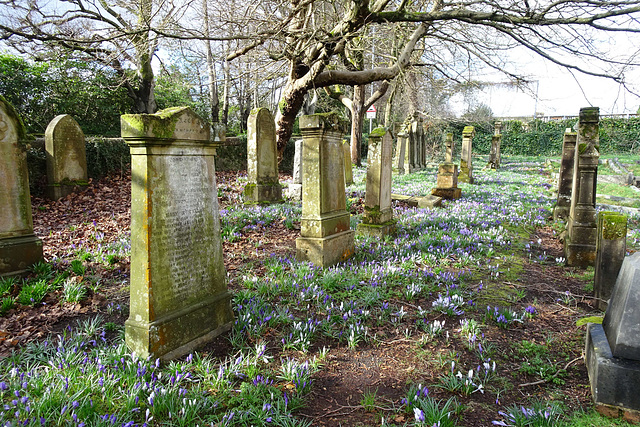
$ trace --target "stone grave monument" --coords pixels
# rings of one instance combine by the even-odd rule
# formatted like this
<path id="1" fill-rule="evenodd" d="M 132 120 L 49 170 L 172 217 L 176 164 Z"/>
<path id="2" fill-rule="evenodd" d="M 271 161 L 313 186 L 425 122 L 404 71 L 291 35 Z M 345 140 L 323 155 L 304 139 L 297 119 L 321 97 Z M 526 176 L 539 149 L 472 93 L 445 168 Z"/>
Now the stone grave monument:
<path id="1" fill-rule="evenodd" d="M 21 275 L 27 272 L 29 266 L 43 259 L 42 241 L 34 236 L 26 154 L 20 147 L 19 140 L 24 140 L 26 133 L 23 124 L 16 111 L 10 103 L 0 96 L 0 277 L 5 276 Z"/>
<path id="2" fill-rule="evenodd" d="M 437 177 L 437 184 L 436 188 L 432 189 L 432 195 L 446 199 L 454 200 L 461 198 L 461 189 L 457 187 L 458 177 L 458 171 L 457 166 L 452 162 L 454 148 L 453 133 L 447 133 L 445 142 L 446 144 L 446 149 L 445 162 L 439 165 Z"/>
<path id="3" fill-rule="evenodd" d="M 472 141 L 475 134 L 475 130 L 473 126 L 467 126 L 463 128 L 462 139 L 462 146 L 460 168 L 458 179 L 459 182 L 465 182 L 473 185 L 472 160 Z"/>
<path id="4" fill-rule="evenodd" d="M 378 127 L 369 134 L 369 143 L 364 212 L 362 217 L 362 221 L 357 228 L 357 232 L 364 235 L 382 237 L 394 232 L 396 222 L 393 218 L 393 213 L 391 205 L 391 187 L 392 181 L 391 172 L 393 138 L 390 132 L 383 127 Z"/>
<path id="5" fill-rule="evenodd" d="M 350 145 L 348 141 L 344 140 L 343 143 L 344 160 L 345 180 L 345 185 L 348 186 L 354 184 L 353 176 L 353 172 L 352 161 L 351 156 Z"/>
<path id="6" fill-rule="evenodd" d="M 630 415 L 637 420 L 640 409 L 640 394 L 637 389 L 640 384 L 640 309 L 640 253 L 637 252 L 625 258 L 615 284 L 602 325 L 590 323 L 587 328 L 585 359 L 590 381 L 592 396 L 598 410 L 609 415 L 616 415 L 623 411 L 625 418 Z"/>
<path id="7" fill-rule="evenodd" d="M 396 150 L 394 159 L 393 164 L 394 169 L 401 175 L 410 172 L 408 149 L 409 141 L 408 134 L 403 126 L 397 134 Z"/>
<path id="8" fill-rule="evenodd" d="M 247 169 L 248 183 L 244 189 L 244 201 L 245 205 L 280 203 L 282 199 L 282 188 L 279 182 L 275 127 L 275 121 L 267 108 L 259 108 L 252 111 L 248 119 L 247 158 Z"/>
<path id="9" fill-rule="evenodd" d="M 409 153 L 409 164 L 410 162 L 409 171 L 411 173 L 421 170 L 423 167 L 421 163 L 422 154 L 421 154 L 423 135 L 423 130 L 421 120 L 419 117 L 415 117 L 410 121 L 408 135 L 409 143 L 408 147 Z"/>
<path id="10" fill-rule="evenodd" d="M 293 166 L 293 178 L 291 183 L 288 188 L 288 193 L 289 197 L 295 200 L 302 200 L 302 158 L 303 140 L 297 140 L 293 143 L 295 144 L 295 148 Z"/>
<path id="11" fill-rule="evenodd" d="M 596 243 L 596 256 L 594 280 L 594 296 L 600 300 L 596 300 L 601 310 L 606 310 L 607 306 L 607 301 L 610 297 L 626 253 L 627 217 L 621 214 L 614 212 L 600 212 L 598 215 L 597 238 Z"/>
<path id="12" fill-rule="evenodd" d="M 130 147 L 132 157 L 131 258 L 130 315 L 125 325 L 126 343 L 131 350 L 141 357 L 172 359 L 191 352 L 198 346 L 231 328 L 233 316 L 223 260 L 214 157 L 214 142 L 210 140 L 210 126 L 187 107 L 165 109 L 155 114 L 121 115 L 121 134 Z"/>
<path id="13" fill-rule="evenodd" d="M 354 252 L 354 237 L 355 231 L 350 229 L 350 214 L 346 209 L 344 173 L 344 156 L 342 138 L 347 128 L 345 122 L 335 113 L 302 116 L 300 120 L 300 129 L 303 137 L 304 155 L 302 162 L 303 190 L 302 203 L 301 236 L 296 241 L 296 255 L 298 260 L 311 262 L 319 267 L 329 267 L 350 257 Z"/>
<path id="14" fill-rule="evenodd" d="M 575 150 L 571 205 L 566 231 L 564 246 L 565 259 L 568 266 L 586 267 L 595 265 L 597 227 L 595 205 L 595 198 L 597 178 L 597 170 L 599 158 L 599 110 L 596 106 L 580 109 L 576 146 Z"/>
<path id="15" fill-rule="evenodd" d="M 84 134 L 76 121 L 68 114 L 56 116 L 48 125 L 45 132 L 45 143 L 48 185 L 47 190 L 47 196 L 54 201 L 72 193 L 76 188 L 88 186 L 87 166 Z"/>
<path id="16" fill-rule="evenodd" d="M 567 127 L 564 134 L 563 139 L 562 156 L 558 180 L 558 191 L 557 202 L 553 212 L 554 220 L 566 220 L 569 216 L 571 204 L 571 196 L 573 180 L 577 134 Z"/>
<path id="17" fill-rule="evenodd" d="M 502 122 L 496 121 L 494 125 L 494 134 L 492 138 L 491 148 L 487 167 L 491 169 L 498 169 L 500 166 L 501 157 L 500 156 L 500 146 L 502 137 L 501 132 Z"/>

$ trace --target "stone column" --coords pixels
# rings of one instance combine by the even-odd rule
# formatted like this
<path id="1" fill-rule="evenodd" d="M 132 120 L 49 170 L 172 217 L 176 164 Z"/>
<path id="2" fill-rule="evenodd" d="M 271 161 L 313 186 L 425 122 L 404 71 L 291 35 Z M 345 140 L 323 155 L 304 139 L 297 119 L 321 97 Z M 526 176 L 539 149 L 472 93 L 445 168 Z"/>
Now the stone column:
<path id="1" fill-rule="evenodd" d="M 569 216 L 571 205 L 571 198 L 573 181 L 577 133 L 572 132 L 570 128 L 566 128 L 563 139 L 562 157 L 558 180 L 558 191 L 557 202 L 553 212 L 554 220 L 566 220 Z"/>
<path id="2" fill-rule="evenodd" d="M 279 182 L 275 128 L 275 120 L 267 108 L 259 108 L 252 111 L 248 119 L 247 159 L 248 157 L 247 168 L 248 182 L 244 190 L 245 205 L 282 203 L 282 188 Z"/>
<path id="3" fill-rule="evenodd" d="M 624 259 L 626 254 L 627 217 L 621 214 L 614 212 L 600 212 L 598 215 L 598 231 L 596 245 L 596 256 L 594 282 L 594 296 L 600 300 L 597 300 L 598 306 L 601 310 L 606 310 L 608 301 L 610 297 Z"/>
<path id="4" fill-rule="evenodd" d="M 233 318 L 223 259 L 214 157 L 215 148 L 210 138 L 210 126 L 187 107 L 177 107 L 150 114 L 125 115 L 121 117 L 122 137 L 129 144 L 132 157 L 131 258 L 130 315 L 125 324 L 126 343 L 131 350 L 141 357 L 172 359 L 191 352 L 197 347 L 231 328 Z"/>
<path id="5" fill-rule="evenodd" d="M 302 200 L 302 158 L 303 140 L 296 140 L 294 144 L 295 148 L 293 166 L 293 176 L 292 183 L 289 185 L 288 190 L 289 197 L 295 200 Z"/>
<path id="6" fill-rule="evenodd" d="M 31 204 L 26 158 L 26 154 L 21 148 L 18 141 L 25 138 L 26 133 L 21 120 L 12 105 L 0 95 L 0 277 L 26 274 L 29 266 L 43 259 L 42 241 L 34 235 L 33 228 Z"/>
<path id="7" fill-rule="evenodd" d="M 457 187 L 458 177 L 458 171 L 457 166 L 452 161 L 454 148 L 453 135 L 452 133 L 447 133 L 445 142 L 446 146 L 445 162 L 439 165 L 439 168 L 437 176 L 437 187 L 432 190 L 432 195 L 446 199 L 457 199 L 461 197 L 461 189 Z"/>
<path id="8" fill-rule="evenodd" d="M 419 140 L 417 132 L 418 128 L 418 124 L 417 120 L 413 119 L 409 124 L 408 129 L 408 142 L 409 164 L 409 174 L 417 171 L 420 169 L 418 157 L 418 150 Z"/>
<path id="9" fill-rule="evenodd" d="M 425 168 L 427 167 L 427 139 L 426 130 L 424 126 L 424 123 L 421 119 L 421 148 L 422 146 L 421 153 L 422 151 L 421 161 L 422 167 Z"/>
<path id="10" fill-rule="evenodd" d="M 55 200 L 66 196 L 79 187 L 84 187 L 88 185 L 85 139 L 84 134 L 76 121 L 68 114 L 56 116 L 48 125 L 45 132 L 45 143 L 48 185 L 47 190 L 47 195 L 50 199 Z"/>
<path id="11" fill-rule="evenodd" d="M 501 128 L 502 124 L 500 121 L 496 121 L 494 127 L 494 134 L 492 138 L 492 143 L 491 148 L 488 165 L 487 166 L 491 169 L 498 169 L 500 166 L 500 155 L 501 133 Z"/>
<path id="12" fill-rule="evenodd" d="M 369 134 L 369 144 L 366 185 L 365 203 L 362 223 L 358 225 L 357 230 L 359 234 L 382 237 L 395 231 L 395 222 L 391 206 L 391 186 L 392 182 L 391 171 L 393 138 L 390 132 L 383 127 L 378 127 Z"/>
<path id="13" fill-rule="evenodd" d="M 472 140 L 475 134 L 475 130 L 473 126 L 467 126 L 463 129 L 462 140 L 462 146 L 460 170 L 458 181 L 461 182 L 473 183 L 472 164 Z"/>
<path id="14" fill-rule="evenodd" d="M 351 155 L 350 144 L 345 140 L 343 143 L 344 160 L 345 180 L 345 186 L 351 185 L 354 183 L 353 178 L 353 172 Z"/>
<path id="15" fill-rule="evenodd" d="M 350 229 L 350 214 L 346 210 L 346 204 L 344 174 L 344 157 L 342 143 L 342 138 L 347 128 L 346 123 L 335 113 L 304 116 L 300 117 L 300 129 L 303 136 L 304 156 L 302 164 L 303 188 L 302 205 L 301 236 L 296 241 L 296 255 L 298 260 L 311 262 L 321 267 L 328 267 L 348 258 L 354 253 L 354 231 Z"/>
<path id="16" fill-rule="evenodd" d="M 396 155 L 394 159 L 394 166 L 397 166 L 397 170 L 399 174 L 409 173 L 410 167 L 409 168 L 408 153 L 409 137 L 407 132 L 403 129 L 397 134 Z"/>
<path id="17" fill-rule="evenodd" d="M 597 178 L 597 171 L 599 156 L 599 109 L 594 107 L 580 109 L 577 138 L 577 144 L 575 150 L 574 173 L 570 214 L 567 224 L 567 232 L 565 238 L 564 249 L 567 266 L 587 267 L 595 265 L 597 227 L 595 205 L 595 198 Z"/>

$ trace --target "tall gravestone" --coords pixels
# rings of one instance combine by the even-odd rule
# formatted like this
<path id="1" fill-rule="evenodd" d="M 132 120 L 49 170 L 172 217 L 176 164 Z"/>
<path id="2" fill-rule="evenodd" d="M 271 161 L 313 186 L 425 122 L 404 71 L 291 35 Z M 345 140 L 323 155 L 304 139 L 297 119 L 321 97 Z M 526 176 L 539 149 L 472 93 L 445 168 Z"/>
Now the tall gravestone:
<path id="1" fill-rule="evenodd" d="M 571 197 L 573 182 L 577 134 L 567 127 L 564 134 L 563 139 L 562 156 L 558 180 L 558 191 L 557 202 L 553 212 L 554 220 L 566 220 L 569 216 L 571 204 Z"/>
<path id="2" fill-rule="evenodd" d="M 343 143 L 344 162 L 345 178 L 345 185 L 348 186 L 354 184 L 353 177 L 353 172 L 351 155 L 350 144 L 345 140 Z"/>
<path id="3" fill-rule="evenodd" d="M 48 125 L 45 132 L 45 143 L 48 185 L 47 194 L 50 199 L 56 200 L 72 193 L 75 189 L 88 185 L 87 166 L 84 134 L 76 121 L 68 114 L 56 116 Z"/>
<path id="4" fill-rule="evenodd" d="M 396 222 L 393 218 L 391 203 L 392 165 L 392 151 L 393 139 L 391 133 L 383 127 L 378 127 L 371 132 L 369 136 L 368 156 L 365 203 L 362 221 L 357 228 L 358 233 L 366 235 L 381 237 L 392 233 L 395 229 Z"/>
<path id="5" fill-rule="evenodd" d="M 640 381 L 640 253 L 636 253 L 625 258 L 615 284 L 607 310 L 602 324 L 589 324 L 587 330 L 585 359 L 590 381 L 592 396 L 598 409 L 605 407 L 607 414 L 619 409 L 624 410 L 640 411 L 640 394 L 638 390 Z"/>
<path id="6" fill-rule="evenodd" d="M 297 140 L 294 142 L 295 148 L 294 155 L 292 183 L 288 186 L 288 193 L 289 197 L 295 200 L 302 200 L 302 160 L 303 140 Z"/>
<path id="7" fill-rule="evenodd" d="M 348 258 L 354 253 L 354 231 L 350 229 L 350 215 L 346 208 L 344 173 L 344 157 L 342 143 L 342 138 L 346 130 L 346 123 L 335 113 L 304 116 L 300 117 L 300 129 L 304 140 L 302 213 L 301 224 L 301 236 L 296 241 L 296 255 L 298 260 L 311 262 L 321 267 L 328 267 Z"/>
<path id="8" fill-rule="evenodd" d="M 472 150 L 472 141 L 475 134 L 475 130 L 473 126 L 467 126 L 463 128 L 462 139 L 462 145 L 460 169 L 458 180 L 460 182 L 473 183 Z"/>
<path id="9" fill-rule="evenodd" d="M 394 159 L 394 166 L 399 174 L 404 174 L 410 172 L 410 168 L 408 158 L 408 146 L 409 144 L 408 139 L 408 134 L 403 127 L 397 134 L 396 152 Z"/>
<path id="10" fill-rule="evenodd" d="M 126 343 L 132 351 L 142 357 L 170 359 L 189 353 L 195 348 L 230 328 L 232 324 L 231 294 L 227 291 L 226 276 L 223 260 L 214 158 L 215 152 L 209 125 L 187 107 L 177 107 L 151 114 L 125 115 L 121 117 L 122 137 L 130 147 L 132 159 L 131 258 L 130 315 L 125 326 Z"/>
<path id="11" fill-rule="evenodd" d="M 420 118 L 416 117 L 411 120 L 409 127 L 409 142 L 408 146 L 409 150 L 409 172 L 412 173 L 422 169 L 421 159 L 421 155 L 423 131 Z"/>
<path id="12" fill-rule="evenodd" d="M 500 152 L 501 139 L 502 137 L 501 132 L 502 122 L 496 121 L 494 125 L 494 135 L 492 136 L 492 140 L 490 152 L 489 161 L 487 166 L 491 169 L 497 169 L 500 167 L 500 163 L 501 159 Z"/>
<path id="13" fill-rule="evenodd" d="M 447 133 L 445 141 L 446 149 L 445 162 L 439 165 L 436 188 L 432 189 L 432 195 L 446 199 L 454 200 L 461 198 L 461 189 L 457 187 L 458 177 L 458 171 L 457 166 L 452 162 L 454 148 L 453 133 Z"/>
<path id="14" fill-rule="evenodd" d="M 615 212 L 599 212 L 598 217 L 597 237 L 596 246 L 596 256 L 594 280 L 594 295 L 597 299 L 598 307 L 602 310 L 606 310 L 611 293 L 614 286 L 626 253 L 627 218 L 623 215 Z"/>
<path id="15" fill-rule="evenodd" d="M 27 272 L 28 267 L 43 259 L 43 253 L 42 242 L 34 235 L 33 226 L 26 154 L 19 145 L 19 141 L 26 136 L 24 126 L 13 106 L 0 95 L 0 277 L 4 276 L 19 275 Z"/>
<path id="16" fill-rule="evenodd" d="M 269 110 L 265 108 L 259 108 L 252 111 L 248 119 L 247 158 L 247 169 L 248 183 L 245 187 L 244 192 L 245 204 L 265 204 L 278 203 L 282 201 L 282 188 L 279 182 L 276 141 L 275 122 Z"/>
<path id="17" fill-rule="evenodd" d="M 565 258 L 568 266 L 586 267 L 595 265 L 597 227 L 595 205 L 595 200 L 599 154 L 599 109 L 594 107 L 580 109 L 577 138 L 574 157 L 574 172 L 572 186 L 572 195 L 570 211 L 564 245 Z"/>

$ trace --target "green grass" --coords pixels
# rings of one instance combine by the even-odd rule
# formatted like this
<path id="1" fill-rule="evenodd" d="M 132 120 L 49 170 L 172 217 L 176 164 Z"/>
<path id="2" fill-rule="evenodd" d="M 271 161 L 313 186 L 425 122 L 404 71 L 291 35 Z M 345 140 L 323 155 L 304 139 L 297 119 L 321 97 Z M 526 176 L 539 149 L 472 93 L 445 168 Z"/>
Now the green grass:
<path id="1" fill-rule="evenodd" d="M 573 414 L 564 421 L 560 423 L 559 427 L 614 427 L 619 426 L 626 427 L 630 427 L 633 425 L 621 419 L 613 419 L 601 416 L 594 410 L 586 412 L 577 412 Z"/>

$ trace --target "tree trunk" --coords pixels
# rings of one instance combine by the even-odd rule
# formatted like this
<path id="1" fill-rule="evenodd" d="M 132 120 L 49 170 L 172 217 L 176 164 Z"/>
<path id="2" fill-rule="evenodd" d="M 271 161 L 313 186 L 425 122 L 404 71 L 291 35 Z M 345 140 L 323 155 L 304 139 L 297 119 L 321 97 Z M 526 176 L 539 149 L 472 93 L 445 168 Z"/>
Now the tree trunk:
<path id="1" fill-rule="evenodd" d="M 223 64 L 224 77 L 223 100 L 222 123 L 224 126 L 228 127 L 229 100 L 230 75 L 230 69 L 229 62 L 225 57 L 224 66 Z"/>
<path id="2" fill-rule="evenodd" d="M 276 131 L 277 139 L 278 161 L 281 161 L 286 146 L 291 136 L 297 113 L 301 110 L 308 89 L 302 87 L 294 88 L 295 80 L 288 82 L 284 89 L 276 117 Z"/>
<path id="3" fill-rule="evenodd" d="M 207 39 L 206 42 L 206 55 L 208 75 L 209 85 L 208 83 L 209 91 L 209 95 L 211 119 L 211 123 L 214 124 L 218 123 L 219 119 L 219 100 L 217 92 L 216 76 L 211 45 L 211 41 Z M 209 29 L 208 0 L 203 0 L 203 10 L 204 30 L 206 37 L 209 37 L 210 33 Z"/>
<path id="4" fill-rule="evenodd" d="M 362 166 L 361 151 L 363 139 L 362 130 L 364 119 L 364 113 L 365 91 L 366 85 L 358 85 L 354 87 L 353 102 L 351 112 L 351 155 L 352 161 L 358 166 Z"/>
<path id="5" fill-rule="evenodd" d="M 157 105 L 155 100 L 154 91 L 155 84 L 152 76 L 151 80 L 144 79 L 140 79 L 138 88 L 133 89 L 134 96 L 132 96 L 134 103 L 134 113 L 141 113 L 154 114 L 157 110 Z"/>

